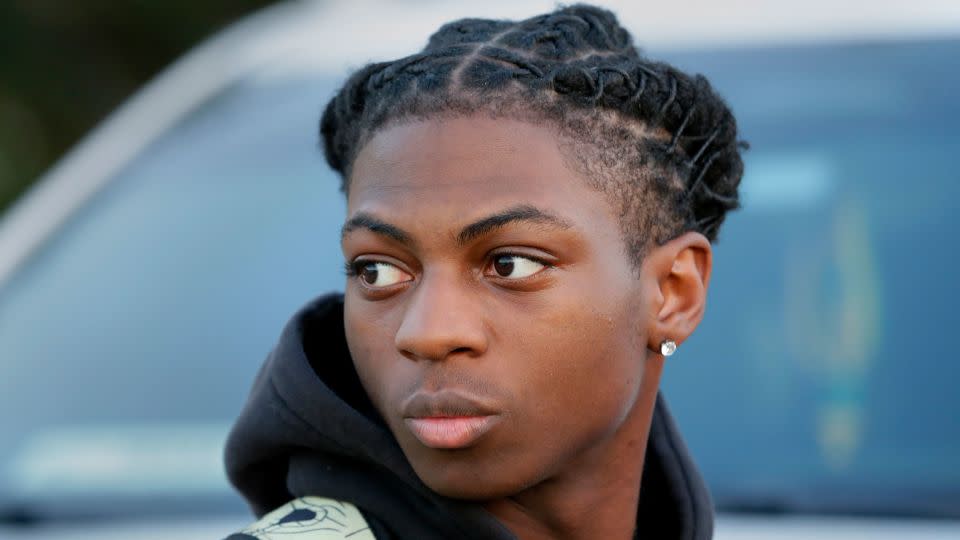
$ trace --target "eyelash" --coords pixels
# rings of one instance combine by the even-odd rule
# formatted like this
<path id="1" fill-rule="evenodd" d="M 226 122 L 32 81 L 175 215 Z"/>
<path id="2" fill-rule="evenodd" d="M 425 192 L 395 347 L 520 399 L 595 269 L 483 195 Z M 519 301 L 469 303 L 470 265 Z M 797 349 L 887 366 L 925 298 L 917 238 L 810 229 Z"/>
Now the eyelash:
<path id="1" fill-rule="evenodd" d="M 522 282 L 530 279 L 534 279 L 542 273 L 555 267 L 556 265 L 542 258 L 522 253 L 507 251 L 503 252 L 497 252 L 490 254 L 484 266 L 485 269 L 493 264 L 496 259 L 503 256 L 520 258 L 529 260 L 542 265 L 544 269 L 532 275 L 525 278 L 514 279 L 504 278 L 500 276 L 497 276 L 498 278 L 515 282 Z"/>
<path id="2" fill-rule="evenodd" d="M 518 257 L 533 261 L 544 266 L 545 270 L 553 268 L 555 265 L 544 259 L 526 254 L 513 252 L 496 252 L 489 255 L 484 266 L 486 269 L 497 257 L 508 256 Z M 372 262 L 379 262 L 369 259 L 356 259 L 352 261 L 346 261 L 343 266 L 343 271 L 346 276 L 350 278 L 354 278 L 359 276 L 363 266 Z M 514 280 L 515 281 L 521 281 L 524 279 Z"/>

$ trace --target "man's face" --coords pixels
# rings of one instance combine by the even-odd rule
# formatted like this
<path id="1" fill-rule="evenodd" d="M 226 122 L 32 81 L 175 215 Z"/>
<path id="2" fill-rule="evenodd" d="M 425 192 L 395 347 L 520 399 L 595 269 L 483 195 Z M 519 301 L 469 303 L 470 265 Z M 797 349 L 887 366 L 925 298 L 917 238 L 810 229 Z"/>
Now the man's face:
<path id="1" fill-rule="evenodd" d="M 558 476 L 577 472 L 599 458 L 635 404 L 640 390 L 646 354 L 645 316 L 640 282 L 624 251 L 617 215 L 606 199 L 566 165 L 553 130 L 525 122 L 474 116 L 403 123 L 379 131 L 358 155 L 353 168 L 343 244 L 345 258 L 355 271 L 346 287 L 345 320 L 348 345 L 364 387 L 420 478 L 433 490 L 453 498 L 488 499 L 508 496 Z"/>

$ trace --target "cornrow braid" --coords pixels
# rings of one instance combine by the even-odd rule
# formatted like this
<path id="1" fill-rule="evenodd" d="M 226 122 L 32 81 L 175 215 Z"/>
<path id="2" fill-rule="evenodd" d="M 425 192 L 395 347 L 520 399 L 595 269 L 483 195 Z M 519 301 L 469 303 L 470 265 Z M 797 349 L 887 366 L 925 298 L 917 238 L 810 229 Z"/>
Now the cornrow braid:
<path id="1" fill-rule="evenodd" d="M 378 129 L 406 120 L 484 113 L 493 117 L 510 117 L 554 126 L 572 166 L 597 189 L 605 193 L 619 211 L 627 251 L 638 267 L 651 242 L 663 243 L 688 230 L 698 231 L 714 242 L 727 212 L 739 207 L 738 187 L 744 170 L 740 153 L 747 145 L 737 139 L 737 124 L 729 108 L 702 75 L 690 76 L 669 65 L 644 58 L 610 11 L 587 5 L 576 5 L 520 21 L 464 19 L 446 24 L 433 34 L 422 52 L 390 62 L 372 63 L 355 72 L 327 105 L 319 128 L 327 161 L 342 177 L 342 190 L 348 194 L 352 163 L 360 149 Z"/>

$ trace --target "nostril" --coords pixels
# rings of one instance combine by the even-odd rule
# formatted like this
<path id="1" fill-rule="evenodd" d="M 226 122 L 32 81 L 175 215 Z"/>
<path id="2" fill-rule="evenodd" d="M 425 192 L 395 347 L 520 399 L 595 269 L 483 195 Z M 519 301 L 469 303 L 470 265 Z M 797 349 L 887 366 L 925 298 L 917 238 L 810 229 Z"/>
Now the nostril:
<path id="1" fill-rule="evenodd" d="M 470 356 L 473 353 L 474 349 L 470 347 L 459 347 L 446 350 L 442 353 L 435 351 L 435 355 L 426 354 L 426 351 L 419 353 L 412 350 L 404 349 L 399 349 L 401 354 L 408 359 L 414 361 L 423 360 L 440 361 L 445 359 L 449 356 L 459 353 L 465 353 Z"/>

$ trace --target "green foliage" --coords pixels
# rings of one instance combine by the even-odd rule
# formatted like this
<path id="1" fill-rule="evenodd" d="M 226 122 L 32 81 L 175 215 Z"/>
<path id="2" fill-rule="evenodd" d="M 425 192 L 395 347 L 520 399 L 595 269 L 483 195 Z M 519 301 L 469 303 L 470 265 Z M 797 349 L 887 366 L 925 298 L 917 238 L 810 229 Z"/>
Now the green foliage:
<path id="1" fill-rule="evenodd" d="M 0 211 L 5 208 L 66 150 L 97 122 L 158 71 L 205 37 L 239 17 L 274 0 L 209 0 L 202 2 L 179 0 L 147 0 L 66 2 L 55 0 L 8 0 L 0 3 Z"/>

